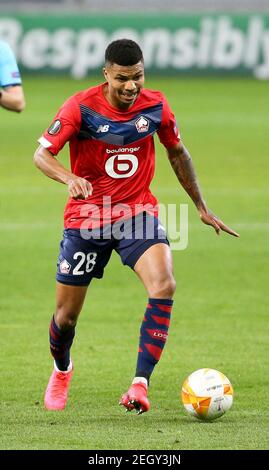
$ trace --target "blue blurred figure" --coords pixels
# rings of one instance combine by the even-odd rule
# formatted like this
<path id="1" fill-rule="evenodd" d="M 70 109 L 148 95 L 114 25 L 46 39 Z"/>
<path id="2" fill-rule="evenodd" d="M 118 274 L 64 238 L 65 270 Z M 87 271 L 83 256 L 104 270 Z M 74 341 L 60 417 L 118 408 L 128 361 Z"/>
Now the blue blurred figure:
<path id="1" fill-rule="evenodd" d="M 15 56 L 10 47 L 6 42 L 0 40 L 0 106 L 6 109 L 11 111 L 20 112 L 24 109 L 25 105 L 25 101 L 21 78 Z"/>

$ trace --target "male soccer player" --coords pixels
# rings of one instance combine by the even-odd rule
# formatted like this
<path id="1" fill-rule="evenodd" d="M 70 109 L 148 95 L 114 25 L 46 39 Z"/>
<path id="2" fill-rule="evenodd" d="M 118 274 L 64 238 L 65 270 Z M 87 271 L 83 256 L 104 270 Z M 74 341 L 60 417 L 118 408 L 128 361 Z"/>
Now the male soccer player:
<path id="1" fill-rule="evenodd" d="M 163 229 L 156 215 L 156 200 L 149 188 L 154 172 L 154 149 L 153 136 L 156 132 L 161 142 L 165 147 L 172 166 L 180 182 L 194 202 L 203 222 L 214 227 L 217 233 L 223 230 L 234 236 L 239 236 L 208 210 L 200 192 L 190 156 L 180 139 L 175 119 L 163 94 L 158 91 L 144 89 L 144 67 L 142 51 L 136 43 L 126 38 L 112 42 L 106 49 L 104 73 L 106 82 L 76 94 L 66 101 L 56 115 L 52 123 L 39 140 L 40 145 L 35 154 L 35 164 L 45 175 L 67 186 L 70 197 L 65 210 L 65 228 L 58 261 L 56 290 L 57 294 L 56 307 L 50 326 L 50 347 L 54 362 L 54 368 L 45 393 L 45 407 L 50 410 L 64 409 L 67 401 L 68 388 L 73 372 L 70 350 L 75 333 L 75 328 L 89 284 L 93 277 L 100 279 L 113 249 L 117 251 L 122 261 L 133 269 L 146 288 L 149 298 L 141 327 L 139 347 L 135 377 L 128 391 L 121 398 L 120 403 L 128 410 L 136 410 L 139 414 L 148 411 L 150 406 L 147 394 L 149 379 L 161 355 L 167 338 L 175 288 L 170 247 Z M 70 147 L 71 171 L 63 167 L 55 157 L 68 140 Z M 122 239 L 119 235 L 122 220 L 130 223 Z M 151 223 L 152 235 L 148 236 L 144 226 Z M 112 233 L 107 229 L 113 225 Z"/>
<path id="2" fill-rule="evenodd" d="M 11 111 L 20 112 L 24 109 L 25 105 L 25 101 L 24 96 L 20 74 L 16 60 L 14 55 L 11 49 L 7 43 L 3 41 L 0 41 L 0 106 L 6 109 Z"/>

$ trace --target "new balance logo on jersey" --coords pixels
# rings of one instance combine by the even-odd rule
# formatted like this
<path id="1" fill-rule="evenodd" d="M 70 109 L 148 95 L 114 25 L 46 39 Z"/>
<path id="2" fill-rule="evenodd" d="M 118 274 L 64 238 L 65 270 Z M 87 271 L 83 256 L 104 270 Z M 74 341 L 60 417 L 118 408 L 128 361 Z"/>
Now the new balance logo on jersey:
<path id="1" fill-rule="evenodd" d="M 140 118 L 136 120 L 135 124 L 136 128 L 139 133 L 147 132 L 149 128 L 149 120 L 142 116 Z"/>
<path id="2" fill-rule="evenodd" d="M 109 125 L 99 125 L 98 130 L 97 128 L 97 133 L 104 133 L 108 132 L 109 128 Z"/>

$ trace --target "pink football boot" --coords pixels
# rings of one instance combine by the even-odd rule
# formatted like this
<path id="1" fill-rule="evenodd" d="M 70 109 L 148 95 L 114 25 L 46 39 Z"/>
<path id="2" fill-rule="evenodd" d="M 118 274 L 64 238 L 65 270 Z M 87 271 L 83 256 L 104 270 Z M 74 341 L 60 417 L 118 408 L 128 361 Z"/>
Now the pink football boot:
<path id="1" fill-rule="evenodd" d="M 147 397 L 147 385 L 142 382 L 138 382 L 131 385 L 127 393 L 122 396 L 119 404 L 126 407 L 126 411 L 132 411 L 134 408 L 137 412 L 137 414 L 141 414 L 145 412 L 149 411 L 150 407 L 149 401 Z"/>
<path id="2" fill-rule="evenodd" d="M 47 410 L 63 410 L 65 407 L 67 402 L 69 385 L 73 374 L 73 366 L 71 362 L 71 366 L 69 371 L 63 372 L 60 371 L 55 368 L 54 369 L 51 376 L 46 390 L 45 395 L 44 403 Z"/>

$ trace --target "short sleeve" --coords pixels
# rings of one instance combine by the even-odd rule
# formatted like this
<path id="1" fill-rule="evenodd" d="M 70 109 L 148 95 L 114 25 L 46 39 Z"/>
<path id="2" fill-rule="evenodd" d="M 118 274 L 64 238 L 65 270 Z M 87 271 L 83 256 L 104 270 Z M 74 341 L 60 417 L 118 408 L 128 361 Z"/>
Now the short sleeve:
<path id="1" fill-rule="evenodd" d="M 81 115 L 78 103 L 74 97 L 72 97 L 67 100 L 59 110 L 55 116 L 54 119 L 49 127 L 38 140 L 41 145 L 50 151 L 53 155 L 57 155 L 64 146 L 66 142 L 71 140 L 71 138 L 79 132 L 81 123 Z"/>
<path id="2" fill-rule="evenodd" d="M 162 119 L 161 124 L 158 131 L 157 131 L 160 141 L 166 148 L 170 148 L 176 145 L 180 140 L 180 135 L 176 120 L 174 115 L 171 110 L 165 97 L 163 95 L 163 102 Z"/>
<path id="3" fill-rule="evenodd" d="M 15 56 L 8 44 L 4 42 L 0 41 L 0 86 L 4 88 L 10 86 L 21 85 L 21 79 L 20 74 L 16 60 Z"/>

